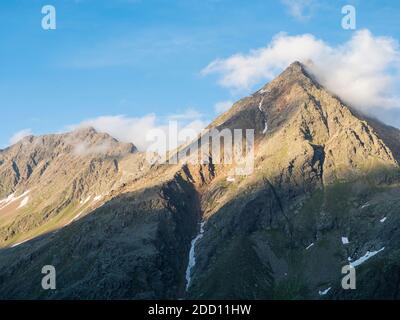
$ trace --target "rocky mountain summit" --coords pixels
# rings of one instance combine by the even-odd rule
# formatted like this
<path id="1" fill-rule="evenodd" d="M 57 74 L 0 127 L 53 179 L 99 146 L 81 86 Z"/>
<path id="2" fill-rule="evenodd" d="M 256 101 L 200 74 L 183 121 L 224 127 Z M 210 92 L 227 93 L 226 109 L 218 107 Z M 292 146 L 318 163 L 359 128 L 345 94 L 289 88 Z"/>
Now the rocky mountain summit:
<path id="1" fill-rule="evenodd" d="M 0 245 L 5 246 L 29 239 L 46 232 L 53 231 L 67 224 L 104 203 L 105 199 L 120 188 L 126 179 L 130 181 L 134 175 L 139 175 L 138 170 L 133 168 L 130 159 L 140 158 L 134 145 L 121 143 L 106 134 L 98 133 L 92 128 L 85 128 L 68 133 L 36 137 L 30 136 L 23 139 L 16 144 L 0 152 L 0 199 L 0 235 Z M 146 164 L 143 158 L 140 165 L 144 168 Z"/>
<path id="2" fill-rule="evenodd" d="M 65 134 L 26 138 L 0 153 L 0 210 L 0 298 L 49 299 L 173 299 L 182 298 L 205 299 L 316 299 L 399 298 L 400 278 L 400 219 L 398 213 L 400 206 L 399 170 L 400 152 L 400 131 L 356 111 L 320 85 L 303 64 L 295 62 L 274 80 L 253 94 L 235 103 L 232 108 L 209 125 L 208 129 L 255 129 L 254 172 L 247 176 L 229 176 L 234 164 L 217 164 L 213 159 L 203 164 L 149 164 L 144 153 L 138 152 L 133 145 L 120 143 L 107 135 L 88 128 Z M 52 264 L 57 270 L 57 290 L 47 292 L 41 288 L 41 267 Z M 342 266 L 353 264 L 357 272 L 357 290 L 343 290 L 341 286 Z"/>

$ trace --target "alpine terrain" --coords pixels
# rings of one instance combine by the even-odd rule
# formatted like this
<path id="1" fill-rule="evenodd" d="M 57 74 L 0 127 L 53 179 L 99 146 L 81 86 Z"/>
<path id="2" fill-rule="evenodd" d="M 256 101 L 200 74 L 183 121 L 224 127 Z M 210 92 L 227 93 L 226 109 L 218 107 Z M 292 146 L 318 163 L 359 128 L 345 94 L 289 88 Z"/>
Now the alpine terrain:
<path id="1" fill-rule="evenodd" d="M 275 79 L 258 91 L 234 104 L 232 108 L 209 125 L 209 129 L 255 129 L 254 173 L 246 176 L 231 176 L 232 165 L 216 164 L 211 157 L 206 164 L 191 164 L 190 160 L 177 164 L 149 163 L 144 153 L 131 144 L 120 143 L 109 135 L 87 128 L 68 133 L 26 138 L 0 152 L 0 299 L 373 299 L 400 299 L 400 131 L 356 111 L 320 85 L 302 63 L 295 62 Z M 342 290 L 342 267 L 349 264 L 356 268 L 357 290 Z M 41 284 L 45 264 L 55 266 L 57 273 L 57 290 L 43 290 Z"/>

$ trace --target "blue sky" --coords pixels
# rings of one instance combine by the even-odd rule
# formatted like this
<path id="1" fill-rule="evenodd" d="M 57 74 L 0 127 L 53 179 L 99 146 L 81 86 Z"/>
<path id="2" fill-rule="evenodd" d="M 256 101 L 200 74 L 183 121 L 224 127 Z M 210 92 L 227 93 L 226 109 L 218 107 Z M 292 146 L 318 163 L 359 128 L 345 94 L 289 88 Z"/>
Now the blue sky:
<path id="1" fill-rule="evenodd" d="M 189 110 L 195 111 L 204 122 L 216 116 L 214 105 L 222 101 L 234 101 L 260 86 L 262 82 L 244 90 L 233 90 L 218 84 L 218 74 L 204 75 L 201 71 L 211 62 L 218 58 L 225 59 L 237 53 L 245 54 L 254 49 L 266 46 L 277 33 L 286 32 L 292 36 L 309 33 L 331 45 L 336 46 L 349 40 L 355 31 L 341 29 L 341 7 L 346 4 L 353 4 L 357 10 L 357 29 L 368 29 L 375 35 L 400 39 L 400 2 L 392 0 L 334 1 L 300 0 L 304 5 L 304 17 L 294 16 L 282 1 L 250 0 L 94 0 L 12 0 L 0 2 L 0 37 L 1 41 L 0 60 L 0 91 L 2 110 L 2 119 L 0 129 L 0 148 L 8 145 L 10 137 L 20 130 L 29 129 L 35 134 L 58 132 L 86 120 L 104 116 L 121 115 L 138 118 L 154 112 L 159 122 L 175 114 L 187 114 Z M 48 4 L 55 6 L 57 13 L 57 29 L 46 31 L 41 28 L 41 7 Z"/>

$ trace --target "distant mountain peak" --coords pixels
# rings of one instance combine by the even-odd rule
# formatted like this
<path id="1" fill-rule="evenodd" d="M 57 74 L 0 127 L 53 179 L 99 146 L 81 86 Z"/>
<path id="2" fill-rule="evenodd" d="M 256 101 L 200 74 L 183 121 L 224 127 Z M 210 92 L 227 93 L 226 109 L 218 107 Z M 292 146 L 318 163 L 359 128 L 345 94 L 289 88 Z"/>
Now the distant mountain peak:
<path id="1" fill-rule="evenodd" d="M 359 115 L 320 85 L 302 63 L 294 62 L 261 90 L 236 102 L 231 109 L 216 119 L 210 126 L 219 129 L 253 129 L 255 134 L 253 175 L 234 178 L 230 173 L 237 163 L 217 163 L 212 153 L 205 165 L 192 164 L 188 161 L 181 165 L 149 164 L 144 153 L 129 154 L 133 145 L 120 143 L 109 135 L 88 127 L 66 133 L 30 138 L 33 143 L 17 144 L 0 153 L 0 248 L 9 247 L 0 251 L 0 298 L 70 298 L 175 299 L 181 297 L 185 289 L 185 275 L 190 285 L 185 297 L 194 298 L 319 298 L 329 284 L 340 283 L 338 269 L 353 258 L 359 260 L 364 252 L 381 252 L 386 245 L 394 255 L 389 260 L 387 288 L 393 288 L 390 274 L 397 275 L 399 234 L 398 201 L 400 192 L 398 175 L 400 154 L 399 131 Z M 37 285 L 37 271 L 49 257 L 59 266 L 66 260 L 69 267 L 65 269 L 65 287 L 47 296 Z M 364 277 L 364 283 L 370 283 L 372 277 Z M 101 290 L 92 290 L 101 281 Z M 375 268 L 380 272 L 381 262 Z M 115 285 L 116 273 L 119 285 Z"/>
<path id="2" fill-rule="evenodd" d="M 52 134 L 41 135 L 37 136 L 31 135 L 25 137 L 15 144 L 2 151 L 4 152 L 7 150 L 17 152 L 17 150 L 28 152 L 31 148 L 31 152 L 38 153 L 39 150 L 47 154 L 53 150 L 57 150 L 57 152 L 68 153 L 72 147 L 79 145 L 89 150 L 96 148 L 101 145 L 101 149 L 104 153 L 109 154 L 132 153 L 138 151 L 135 145 L 131 143 L 124 143 L 119 141 L 107 133 L 103 132 L 99 132 L 94 128 L 90 126 L 85 127 L 79 127 L 69 132 Z"/>

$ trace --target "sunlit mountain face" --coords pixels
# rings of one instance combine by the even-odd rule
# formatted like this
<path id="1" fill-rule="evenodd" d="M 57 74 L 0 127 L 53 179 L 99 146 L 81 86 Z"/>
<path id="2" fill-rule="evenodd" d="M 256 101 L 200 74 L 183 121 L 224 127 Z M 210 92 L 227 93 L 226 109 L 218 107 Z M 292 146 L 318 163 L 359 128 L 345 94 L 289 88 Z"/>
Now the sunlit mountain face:
<path id="1" fill-rule="evenodd" d="M 267 314 L 272 300 L 395 300 L 400 298 L 400 50 L 400 2 L 392 0 L 368 1 L 308 0 L 245 1 L 223 0 L 51 0 L 47 1 L 2 1 L 0 5 L 0 95 L 1 99 L 0 134 L 0 303 L 6 300 L 127 300 L 130 314 L 154 318 L 185 318 L 198 314 L 206 317 Z M 14 311 L 32 310 L 11 304 Z"/>
<path id="2" fill-rule="evenodd" d="M 397 292 L 391 278 L 397 276 L 399 232 L 397 213 L 399 205 L 399 131 L 352 109 L 320 85 L 301 63 L 295 62 L 275 79 L 253 94 L 240 100 L 208 126 L 209 130 L 226 130 L 252 129 L 254 133 L 252 172 L 244 175 L 233 174 L 237 163 L 217 162 L 209 152 L 207 162 L 193 163 L 191 155 L 175 164 L 158 161 L 149 163 L 146 153 L 137 150 L 133 144 L 122 143 L 111 137 L 92 128 L 78 129 L 69 133 L 25 138 L 0 153 L 1 200 L 0 205 L 0 259 L 1 299 L 248 299 L 393 298 Z M 38 285 L 43 275 L 38 271 L 45 265 L 53 265 L 58 271 L 58 285 L 61 289 L 45 291 Z M 354 267 L 361 290 L 342 290 L 342 267 Z M 201 135 L 191 143 L 201 142 Z M 220 144 L 222 155 L 225 146 Z"/>

